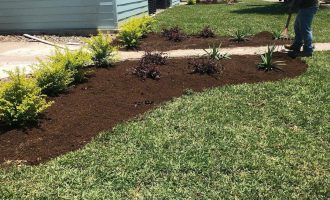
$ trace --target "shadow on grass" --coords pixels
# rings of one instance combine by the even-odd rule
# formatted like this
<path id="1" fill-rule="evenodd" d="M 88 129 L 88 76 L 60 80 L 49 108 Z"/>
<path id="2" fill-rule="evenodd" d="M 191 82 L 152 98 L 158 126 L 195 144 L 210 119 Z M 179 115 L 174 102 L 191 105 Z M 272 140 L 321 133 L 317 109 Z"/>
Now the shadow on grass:
<path id="1" fill-rule="evenodd" d="M 273 4 L 263 5 L 248 5 L 246 6 L 247 8 L 231 11 L 231 13 L 240 14 L 255 14 L 280 15 L 286 14 L 288 9 L 285 3 L 273 3 Z"/>
<path id="2" fill-rule="evenodd" d="M 240 14 L 255 14 L 280 15 L 287 14 L 288 12 L 288 8 L 286 4 L 282 3 L 272 3 L 274 4 L 262 5 L 248 5 L 246 6 L 247 8 L 231 11 L 231 13 Z M 324 10 L 329 9 L 330 11 L 330 6 L 322 5 L 321 3 L 320 8 L 320 10 Z"/>

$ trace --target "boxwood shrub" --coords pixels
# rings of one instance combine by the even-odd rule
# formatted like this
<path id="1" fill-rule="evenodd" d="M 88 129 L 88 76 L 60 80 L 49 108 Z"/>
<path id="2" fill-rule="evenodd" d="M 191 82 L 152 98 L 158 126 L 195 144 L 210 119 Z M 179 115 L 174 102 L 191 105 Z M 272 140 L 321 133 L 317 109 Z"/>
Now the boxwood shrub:
<path id="1" fill-rule="evenodd" d="M 155 21 L 152 17 L 148 16 L 143 16 L 145 17 L 136 17 L 129 20 L 123 24 L 121 25 L 119 34 L 117 36 L 121 44 L 128 49 L 133 49 L 138 47 L 140 39 L 147 36 L 147 34 L 153 31 Z"/>
<path id="2" fill-rule="evenodd" d="M 74 73 L 71 71 L 66 69 L 65 66 L 64 61 L 60 62 L 44 62 L 40 61 L 38 65 L 34 67 L 34 70 L 33 75 L 35 78 L 39 87 L 41 88 L 43 94 L 45 94 L 49 96 L 56 96 L 61 93 L 65 91 L 68 87 L 74 80 Z"/>
<path id="3" fill-rule="evenodd" d="M 61 65 L 72 74 L 73 82 L 78 83 L 84 81 L 86 77 L 86 71 L 83 69 L 92 64 L 92 57 L 90 53 L 82 49 L 71 51 L 69 49 L 59 50 L 61 49 L 56 49 L 55 53 L 53 55 L 49 56 L 49 61 L 52 63 L 57 63 L 53 66 Z"/>
<path id="4" fill-rule="evenodd" d="M 99 33 L 97 36 L 94 36 L 87 40 L 86 41 L 88 48 L 91 53 L 92 60 L 95 66 L 100 67 L 106 67 L 110 66 L 115 62 L 116 58 L 117 49 L 116 47 L 112 45 L 112 39 L 110 35 L 106 34 Z"/>
<path id="5" fill-rule="evenodd" d="M 17 69 L 13 72 L 9 72 L 9 81 L 7 81 L 0 83 L 0 123 L 10 126 L 16 126 L 25 125 L 38 119 L 38 115 L 51 105 L 53 103 L 45 101 L 45 96 L 41 94 L 41 88 L 38 87 L 35 80 L 30 78 L 26 78 L 21 71 Z"/>

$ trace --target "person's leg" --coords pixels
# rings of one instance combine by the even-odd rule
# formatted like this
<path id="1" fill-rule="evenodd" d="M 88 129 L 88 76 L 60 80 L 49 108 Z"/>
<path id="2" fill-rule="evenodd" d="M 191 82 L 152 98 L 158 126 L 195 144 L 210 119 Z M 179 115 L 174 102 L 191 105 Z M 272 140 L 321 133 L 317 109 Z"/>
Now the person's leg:
<path id="1" fill-rule="evenodd" d="M 301 12 L 302 12 L 301 31 L 304 43 L 304 53 L 308 54 L 312 54 L 313 52 L 313 46 L 312 41 L 313 43 L 312 25 L 313 20 L 314 16 L 316 13 L 318 8 L 316 7 L 312 7 L 310 8 L 302 9 Z"/>
<path id="2" fill-rule="evenodd" d="M 295 36 L 294 41 L 291 47 L 291 51 L 292 50 L 296 52 L 300 52 L 300 50 L 303 45 L 303 41 L 302 28 L 301 30 L 302 26 L 303 13 L 299 10 L 299 11 L 296 18 L 295 22 L 294 27 Z"/>

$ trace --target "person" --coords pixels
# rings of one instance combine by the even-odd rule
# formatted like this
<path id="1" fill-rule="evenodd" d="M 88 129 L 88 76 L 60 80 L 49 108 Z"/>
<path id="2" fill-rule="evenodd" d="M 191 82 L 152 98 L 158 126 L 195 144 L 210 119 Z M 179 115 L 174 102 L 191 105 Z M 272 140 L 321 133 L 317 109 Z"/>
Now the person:
<path id="1" fill-rule="evenodd" d="M 295 38 L 293 44 L 289 45 L 285 45 L 286 49 L 290 50 L 288 54 L 291 58 L 302 57 L 309 57 L 313 55 L 314 48 L 313 43 L 312 25 L 313 19 L 319 7 L 319 0 L 291 0 L 289 7 L 289 12 L 293 12 L 294 10 L 298 9 L 298 13 L 295 22 L 294 28 L 295 34 Z M 301 47 L 303 47 L 303 51 L 301 53 Z"/>

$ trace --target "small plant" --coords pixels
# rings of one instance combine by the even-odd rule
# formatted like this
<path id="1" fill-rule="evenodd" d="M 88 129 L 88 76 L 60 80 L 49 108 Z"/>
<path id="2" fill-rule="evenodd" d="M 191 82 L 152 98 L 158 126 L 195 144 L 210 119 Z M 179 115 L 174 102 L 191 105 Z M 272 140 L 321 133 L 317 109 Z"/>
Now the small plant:
<path id="1" fill-rule="evenodd" d="M 192 70 L 193 75 L 194 73 L 212 75 L 220 73 L 223 71 L 223 67 L 215 60 L 209 59 L 195 59 L 189 62 L 189 66 L 193 69 Z"/>
<path id="2" fill-rule="evenodd" d="M 249 39 L 247 38 L 251 35 L 247 32 L 249 31 L 239 29 L 237 30 L 236 30 L 232 36 L 231 41 L 240 42 L 248 41 Z"/>
<path id="3" fill-rule="evenodd" d="M 38 65 L 34 66 L 33 72 L 33 76 L 36 80 L 37 81 L 37 85 L 41 88 L 42 93 L 47 95 L 50 96 L 56 96 L 61 93 L 65 91 L 68 87 L 74 80 L 74 75 L 72 71 L 66 69 L 64 64 L 61 62 L 47 62 L 39 61 Z"/>
<path id="4" fill-rule="evenodd" d="M 112 45 L 112 39 L 110 35 L 100 33 L 96 36 L 94 36 L 87 40 L 86 41 L 87 44 L 92 56 L 92 60 L 97 67 L 104 67 L 111 66 L 114 62 L 116 60 L 115 57 L 117 50 L 117 48 Z"/>
<path id="5" fill-rule="evenodd" d="M 184 40 L 186 37 L 186 36 L 178 26 L 174 26 L 176 27 L 173 27 L 169 29 L 163 29 L 162 32 L 163 37 L 166 37 L 168 40 L 176 42 L 180 42 Z"/>
<path id="6" fill-rule="evenodd" d="M 195 92 L 194 90 L 189 88 L 190 89 L 185 89 L 183 92 L 184 95 L 189 96 L 193 95 Z"/>
<path id="7" fill-rule="evenodd" d="M 204 27 L 204 29 L 199 33 L 199 37 L 206 38 L 211 38 L 215 37 L 215 34 L 213 30 L 208 26 Z"/>
<path id="8" fill-rule="evenodd" d="M 206 52 L 205 56 L 206 56 L 210 59 L 215 60 L 230 59 L 230 55 L 226 53 L 221 53 L 221 43 L 217 48 L 214 44 L 209 52 L 205 48 L 204 51 Z"/>
<path id="9" fill-rule="evenodd" d="M 156 53 L 149 52 L 145 52 L 145 54 L 140 61 L 140 64 L 143 65 L 165 65 L 167 62 L 168 57 L 165 53 L 159 52 L 161 53 L 155 52 Z"/>
<path id="10" fill-rule="evenodd" d="M 87 52 L 82 49 L 74 51 L 71 51 L 68 49 L 63 50 L 57 49 L 53 55 L 49 56 L 49 63 L 44 63 L 40 62 L 41 67 L 47 65 L 48 65 L 48 69 L 51 65 L 57 69 L 51 70 L 52 72 L 58 71 L 60 67 L 58 66 L 62 65 L 66 71 L 67 70 L 71 74 L 73 79 L 72 82 L 78 83 L 83 82 L 86 78 L 86 72 L 84 69 L 88 66 L 92 64 L 91 61 L 92 58 L 90 53 Z"/>
<path id="11" fill-rule="evenodd" d="M 154 80 L 159 80 L 160 78 L 160 72 L 156 66 L 159 65 L 165 65 L 167 62 L 167 56 L 165 53 L 161 53 L 155 52 L 156 53 L 149 52 L 145 52 L 145 54 L 141 59 L 137 67 L 134 68 L 133 73 L 139 77 L 144 80 L 147 78 L 150 78 Z"/>
<path id="12" fill-rule="evenodd" d="M 47 103 L 44 96 L 41 93 L 41 89 L 37 85 L 35 80 L 30 78 L 26 78 L 17 68 L 15 72 L 9 72 L 10 81 L 1 83 L 0 88 L 0 121 L 6 125 L 11 126 L 18 126 L 25 125 L 28 123 L 33 122 L 37 120 L 39 114 L 42 112 L 52 104 L 51 102 Z"/>
<path id="13" fill-rule="evenodd" d="M 159 80 L 161 75 L 159 70 L 156 67 L 148 65 L 139 65 L 134 69 L 133 74 L 134 74 L 140 78 L 144 80 L 147 78 L 149 78 L 155 80 Z"/>
<path id="14" fill-rule="evenodd" d="M 187 3 L 187 5 L 195 5 L 196 4 L 196 0 L 188 0 Z"/>
<path id="15" fill-rule="evenodd" d="M 276 63 L 273 62 L 273 55 L 276 48 L 274 44 L 273 46 L 268 46 L 267 51 L 262 55 L 261 56 L 262 62 L 257 65 L 258 69 L 262 70 L 269 71 L 277 69 L 279 70 L 281 69 L 277 67 Z"/>
<path id="16" fill-rule="evenodd" d="M 281 30 L 276 30 L 272 32 L 272 35 L 274 40 L 278 40 L 283 39 L 283 38 Z"/>

